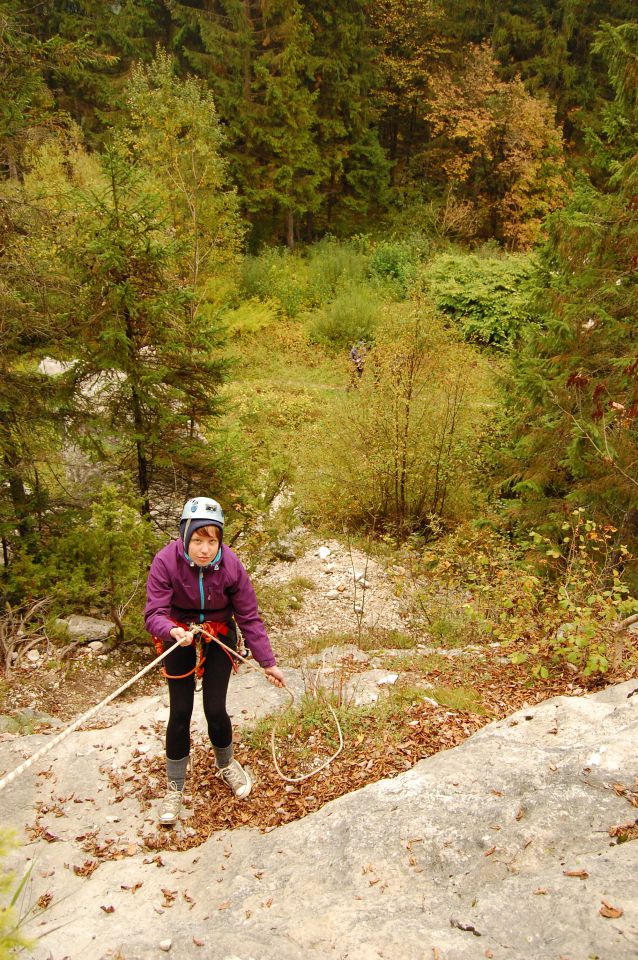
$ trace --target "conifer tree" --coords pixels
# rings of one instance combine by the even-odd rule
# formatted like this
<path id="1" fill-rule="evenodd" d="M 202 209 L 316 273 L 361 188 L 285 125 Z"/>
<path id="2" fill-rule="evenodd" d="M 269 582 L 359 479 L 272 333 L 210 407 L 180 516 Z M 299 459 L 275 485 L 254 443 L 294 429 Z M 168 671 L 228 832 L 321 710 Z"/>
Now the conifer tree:
<path id="1" fill-rule="evenodd" d="M 161 493 L 200 479 L 210 483 L 216 467 L 210 462 L 201 428 L 203 420 L 217 411 L 217 389 L 222 377 L 218 330 L 190 305 L 195 291 L 180 278 L 180 241 L 175 236 L 161 197 L 154 193 L 141 168 L 133 166 L 124 148 L 113 146 L 102 158 L 102 182 L 76 199 L 79 209 L 75 234 L 68 239 L 67 256 L 81 286 L 74 313 L 77 349 L 76 384 L 78 401 L 85 414 L 84 444 L 94 447 L 102 460 L 134 479 L 145 513 L 149 514 L 151 490 Z"/>
<path id="2" fill-rule="evenodd" d="M 602 190 L 583 180 L 568 207 L 553 217 L 550 239 L 543 254 L 545 291 L 541 299 L 544 326 L 531 332 L 515 358 L 511 399 L 518 431 L 511 479 L 515 490 L 530 507 L 539 507 L 545 517 L 552 507 L 559 513 L 565 501 L 583 505 L 621 527 L 621 537 L 638 540 L 638 431 L 636 425 L 638 406 L 635 318 L 638 311 L 638 201 L 638 138 L 631 156 L 619 164 Z M 599 35 L 598 47 L 607 59 L 619 109 L 623 110 L 627 124 L 636 128 L 638 82 L 638 24 L 627 24 L 614 28 L 608 27 Z M 623 135 L 622 155 L 628 144 Z"/>
<path id="3" fill-rule="evenodd" d="M 288 245 L 294 246 L 298 220 L 318 206 L 317 186 L 321 178 L 320 157 L 313 134 L 316 124 L 315 95 L 309 87 L 308 79 L 313 74 L 309 54 L 312 36 L 298 0 L 269 0 L 259 3 L 248 0 L 217 0 L 195 6 L 175 3 L 175 18 L 184 25 L 179 38 L 183 46 L 182 53 L 210 84 L 220 115 L 228 131 L 228 152 L 232 177 L 238 186 L 244 210 L 256 221 L 267 224 L 270 231 L 280 229 Z"/>

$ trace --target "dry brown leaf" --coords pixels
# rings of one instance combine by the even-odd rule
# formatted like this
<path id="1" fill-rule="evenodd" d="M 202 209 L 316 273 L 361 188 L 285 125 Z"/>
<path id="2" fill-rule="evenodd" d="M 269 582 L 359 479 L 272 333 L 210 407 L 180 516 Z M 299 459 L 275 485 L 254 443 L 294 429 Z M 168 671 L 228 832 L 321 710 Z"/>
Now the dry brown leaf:
<path id="1" fill-rule="evenodd" d="M 228 909 L 230 906 L 230 900 L 226 900 L 221 903 L 217 906 L 217 909 L 221 911 L 224 910 Z"/>
<path id="2" fill-rule="evenodd" d="M 115 908 L 112 904 L 107 906 L 101 905 L 100 909 L 106 913 L 109 914 L 115 912 Z"/>
<path id="3" fill-rule="evenodd" d="M 588 879 L 589 875 L 587 871 L 583 869 L 578 869 L 574 870 L 564 870 L 563 872 L 564 876 L 578 878 L 583 880 Z"/>
<path id="4" fill-rule="evenodd" d="M 623 915 L 623 909 L 621 908 L 615 907 L 604 900 L 601 900 L 602 905 L 599 911 L 600 915 L 606 918 L 617 919 Z"/>
<path id="5" fill-rule="evenodd" d="M 205 945 L 205 943 L 204 939 L 193 936 L 192 940 L 193 940 L 194 945 L 199 946 L 201 947 Z"/>

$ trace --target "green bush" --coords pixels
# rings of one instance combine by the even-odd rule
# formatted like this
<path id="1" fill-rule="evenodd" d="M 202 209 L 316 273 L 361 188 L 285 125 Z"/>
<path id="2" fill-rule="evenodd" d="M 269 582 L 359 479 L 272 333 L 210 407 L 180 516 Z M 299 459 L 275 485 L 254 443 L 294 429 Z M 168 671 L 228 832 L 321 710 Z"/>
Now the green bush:
<path id="1" fill-rule="evenodd" d="M 367 255 L 353 243 L 339 242 L 332 238 L 328 238 L 310 247 L 308 258 L 308 301 L 310 305 L 325 305 L 350 286 L 362 283 L 365 279 L 368 261 Z"/>
<path id="2" fill-rule="evenodd" d="M 291 253 L 286 249 L 268 248 L 257 256 L 247 256 L 243 261 L 240 273 L 240 295 L 244 298 L 278 302 L 286 316 L 295 317 L 307 306 L 308 296 L 307 263 L 300 257 Z"/>
<path id="3" fill-rule="evenodd" d="M 387 241 L 377 245 L 369 261 L 369 274 L 389 284 L 400 298 L 405 297 L 416 276 L 417 268 L 417 260 L 414 249 L 409 243 L 397 241 Z"/>
<path id="4" fill-rule="evenodd" d="M 308 322 L 308 336 L 318 342 L 323 342 L 333 347 L 346 347 L 359 340 L 372 341 L 374 337 L 378 318 L 382 305 L 377 292 L 367 284 L 361 283 L 347 287 L 324 307 L 311 315 Z"/>
<path id="5" fill-rule="evenodd" d="M 533 308 L 535 263 L 532 258 L 524 254 L 511 255 L 444 253 L 434 258 L 420 273 L 425 290 L 438 310 L 455 321 L 466 340 L 505 348 L 516 338 L 523 328 L 535 320 Z"/>

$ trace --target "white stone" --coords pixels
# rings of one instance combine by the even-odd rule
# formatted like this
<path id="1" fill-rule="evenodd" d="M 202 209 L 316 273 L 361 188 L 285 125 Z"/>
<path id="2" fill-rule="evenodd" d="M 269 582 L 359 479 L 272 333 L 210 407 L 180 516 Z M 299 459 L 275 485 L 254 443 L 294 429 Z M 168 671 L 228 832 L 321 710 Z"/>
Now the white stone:
<path id="1" fill-rule="evenodd" d="M 398 674 L 394 673 L 391 673 L 377 681 L 378 685 L 390 685 L 395 684 L 398 678 Z"/>
<path id="2" fill-rule="evenodd" d="M 325 546 L 321 546 L 318 551 L 318 555 L 321 560 L 325 560 L 329 556 L 331 555 L 331 549 Z"/>
<path id="3" fill-rule="evenodd" d="M 172 939 L 166 939 L 159 942 L 159 949 L 165 952 L 170 952 L 172 944 Z"/>
<path id="4" fill-rule="evenodd" d="M 103 642 L 99 640 L 95 640 L 88 643 L 88 648 L 93 652 L 98 652 L 102 650 L 104 646 Z"/>
<path id="5" fill-rule="evenodd" d="M 26 655 L 26 659 L 32 662 L 36 662 L 40 660 L 40 653 L 36 650 L 29 650 Z"/>
<path id="6" fill-rule="evenodd" d="M 337 599 L 341 596 L 338 590 L 329 590 L 325 595 L 327 599 Z"/>

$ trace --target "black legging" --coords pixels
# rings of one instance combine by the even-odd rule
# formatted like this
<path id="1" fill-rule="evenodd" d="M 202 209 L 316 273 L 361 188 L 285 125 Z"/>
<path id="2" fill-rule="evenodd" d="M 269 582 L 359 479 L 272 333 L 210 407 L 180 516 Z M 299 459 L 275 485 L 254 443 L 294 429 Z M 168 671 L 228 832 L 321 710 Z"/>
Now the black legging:
<path id="1" fill-rule="evenodd" d="M 232 665 L 230 657 L 219 645 L 212 641 L 204 646 L 205 659 L 202 689 L 204 713 L 207 721 L 209 738 L 213 746 L 221 748 L 229 746 L 232 741 L 232 724 L 226 709 L 226 698 Z M 176 760 L 185 757 L 190 753 L 190 723 L 194 704 L 195 676 L 191 675 L 180 679 L 168 679 L 170 710 L 166 734 L 166 756 Z M 193 668 L 196 648 L 192 645 L 187 647 L 179 647 L 165 659 L 167 674 L 184 674 Z M 229 634 L 221 639 L 230 647 L 236 647 L 236 635 L 233 624 L 228 624 Z"/>

